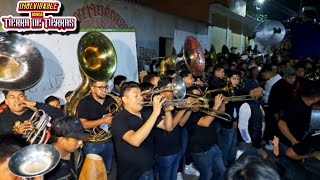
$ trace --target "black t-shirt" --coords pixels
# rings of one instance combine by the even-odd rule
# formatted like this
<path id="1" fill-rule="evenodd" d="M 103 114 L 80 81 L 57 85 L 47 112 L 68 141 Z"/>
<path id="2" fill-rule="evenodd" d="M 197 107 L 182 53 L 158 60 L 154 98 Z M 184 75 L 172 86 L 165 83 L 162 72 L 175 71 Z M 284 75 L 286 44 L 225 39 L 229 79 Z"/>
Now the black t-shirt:
<path id="1" fill-rule="evenodd" d="M 293 149 L 296 154 L 301 155 L 305 155 L 309 153 L 311 153 L 315 151 L 319 151 L 320 149 L 320 129 L 316 129 L 307 133 L 299 143 L 292 146 Z"/>
<path id="2" fill-rule="evenodd" d="M 169 132 L 159 128 L 155 127 L 154 128 L 152 132 L 154 140 L 154 147 L 155 155 L 163 156 L 167 156 L 172 155 L 178 153 L 181 149 L 181 130 L 179 126 L 176 126 L 173 130 L 172 132 Z M 162 116 L 164 116 L 164 112 L 163 110 L 158 118 L 158 123 L 163 119 Z M 173 116 L 174 118 L 174 113 Z"/>
<path id="3" fill-rule="evenodd" d="M 13 133 L 12 129 L 16 121 L 20 121 L 22 123 L 25 121 L 29 120 L 34 113 L 34 111 L 30 109 L 27 109 L 23 114 L 19 115 L 16 114 L 11 112 L 9 108 L 6 108 L 0 115 L 0 135 L 7 134 L 11 134 Z M 44 110 L 51 118 L 51 121 L 56 118 L 61 117 L 63 116 L 63 112 L 59 109 L 42 103 L 37 103 L 36 106 L 37 110 L 38 109 Z"/>
<path id="4" fill-rule="evenodd" d="M 106 97 L 103 103 L 101 104 L 95 100 L 91 94 L 82 99 L 79 103 L 77 107 L 77 114 L 79 118 L 82 118 L 90 120 L 96 120 L 101 118 L 105 115 L 109 113 L 107 109 L 107 108 L 111 103 L 115 103 L 115 102 L 110 96 L 106 96 Z"/>
<path id="5" fill-rule="evenodd" d="M 80 161 L 79 159 L 77 166 L 74 154 L 75 153 L 71 153 L 71 155 L 70 160 L 68 160 L 60 159 L 60 160 L 58 164 L 53 170 L 46 174 L 45 175 L 44 179 L 47 180 L 77 180 L 80 173 L 81 167 L 83 164 L 82 154 L 80 154 Z"/>
<path id="6" fill-rule="evenodd" d="M 113 139 L 115 147 L 117 160 L 117 179 L 120 180 L 137 179 L 145 172 L 152 169 L 154 163 L 153 154 L 153 143 L 152 136 L 149 135 L 139 147 L 135 147 L 126 142 L 123 137 L 127 132 L 131 130 L 136 131 L 143 125 L 148 118 L 143 117 L 141 118 L 128 112 L 127 110 L 123 109 L 113 117 L 113 122 L 111 132 L 113 136 Z"/>
<path id="7" fill-rule="evenodd" d="M 311 107 L 307 106 L 302 100 L 300 97 L 299 99 L 290 104 L 284 114 L 284 120 L 286 123 L 292 135 L 299 141 L 303 138 L 304 135 L 308 132 L 310 123 L 311 113 Z M 289 146 L 291 146 L 291 143 L 282 133 L 279 138 L 280 138 L 280 141 Z"/>
<path id="8" fill-rule="evenodd" d="M 216 122 L 212 122 L 209 127 L 202 127 L 198 125 L 197 124 L 200 119 L 202 116 L 206 116 L 206 114 L 199 112 L 193 112 L 188 120 L 186 125 L 188 130 L 189 136 L 189 143 L 190 151 L 193 153 L 207 152 L 214 144 L 217 144 L 217 134 L 215 133 L 214 124 Z"/>

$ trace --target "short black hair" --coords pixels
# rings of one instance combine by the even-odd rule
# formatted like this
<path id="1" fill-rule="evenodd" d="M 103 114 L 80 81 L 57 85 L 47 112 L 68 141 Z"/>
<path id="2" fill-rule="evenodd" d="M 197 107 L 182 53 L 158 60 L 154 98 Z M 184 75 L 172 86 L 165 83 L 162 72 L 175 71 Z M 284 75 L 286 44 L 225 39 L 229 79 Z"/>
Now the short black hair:
<path id="1" fill-rule="evenodd" d="M 45 99 L 45 104 L 48 104 L 53 101 L 59 101 L 60 102 L 59 98 L 54 96 L 50 96 Z"/>
<path id="2" fill-rule="evenodd" d="M 256 156 L 248 156 L 244 158 L 236 161 L 227 171 L 224 178 L 226 180 L 248 180 L 252 179 L 257 180 L 271 179 L 276 180 L 280 180 L 280 176 L 274 168 L 269 164 L 264 161 L 260 158 Z"/>
<path id="3" fill-rule="evenodd" d="M 6 98 L 7 96 L 9 91 L 22 91 L 24 93 L 26 92 L 23 90 L 2 90 L 3 93 Z"/>
<path id="4" fill-rule="evenodd" d="M 120 93 L 120 97 L 123 97 L 125 92 L 126 92 L 133 88 L 139 88 L 139 84 L 137 82 L 132 81 L 124 83 L 121 87 Z"/>
<path id="5" fill-rule="evenodd" d="M 260 71 L 260 73 L 271 72 L 273 72 L 272 65 L 267 64 L 265 65 L 264 65 Z"/>
<path id="6" fill-rule="evenodd" d="M 241 73 L 240 72 L 235 70 L 236 71 L 229 71 L 227 74 L 228 77 L 233 77 L 231 76 L 236 75 L 240 77 L 241 75 Z"/>
<path id="7" fill-rule="evenodd" d="M 161 80 L 159 80 L 158 84 L 158 88 L 162 88 L 165 87 L 170 83 L 172 83 L 172 78 L 170 77 L 166 77 L 162 78 Z"/>
<path id="8" fill-rule="evenodd" d="M 303 86 L 301 94 L 302 97 L 313 98 L 315 98 L 320 97 L 320 81 L 314 81 L 306 80 L 304 81 L 302 86 Z"/>
<path id="9" fill-rule="evenodd" d="M 141 91 L 144 91 L 149 89 L 153 89 L 154 85 L 152 83 L 148 82 L 143 82 L 139 84 L 139 89 L 140 87 Z"/>
<path id="10" fill-rule="evenodd" d="M 10 134 L 0 135 L 1 142 L 0 140 L 0 164 L 4 162 L 8 158 L 10 158 L 15 152 L 24 147 L 28 145 L 28 143 L 23 139 L 19 136 L 14 135 Z"/>
<path id="11" fill-rule="evenodd" d="M 189 74 L 193 74 L 192 73 L 186 70 L 184 70 L 180 72 L 179 75 L 181 78 L 187 77 Z"/>
<path id="12" fill-rule="evenodd" d="M 121 83 L 121 81 L 128 79 L 126 77 L 122 75 L 119 75 L 115 77 L 113 81 L 114 85 L 120 85 Z"/>
<path id="13" fill-rule="evenodd" d="M 158 75 L 156 74 L 149 74 L 145 76 L 144 75 L 143 82 L 151 82 L 151 81 L 154 77 L 158 77 Z"/>
<path id="14" fill-rule="evenodd" d="M 69 91 L 65 94 L 65 98 L 66 98 L 72 95 L 73 91 Z"/>
<path id="15" fill-rule="evenodd" d="M 216 67 L 215 65 L 213 72 L 223 70 L 225 69 L 220 65 L 217 65 Z"/>

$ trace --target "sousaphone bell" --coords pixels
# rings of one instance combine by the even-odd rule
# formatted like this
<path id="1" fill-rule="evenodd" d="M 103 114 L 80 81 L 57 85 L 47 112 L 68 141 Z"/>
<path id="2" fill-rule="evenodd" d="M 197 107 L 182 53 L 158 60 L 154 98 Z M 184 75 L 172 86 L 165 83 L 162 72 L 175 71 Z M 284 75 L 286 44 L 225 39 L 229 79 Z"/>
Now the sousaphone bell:
<path id="1" fill-rule="evenodd" d="M 0 89 L 13 90 L 18 90 L 27 89 L 31 87 L 37 83 L 41 79 L 44 69 L 44 62 L 41 54 L 39 50 L 28 40 L 20 35 L 13 34 L 9 34 L 4 32 L 0 32 Z"/>
<path id="2" fill-rule="evenodd" d="M 58 151 L 52 145 L 42 144 L 34 144 L 25 147 L 19 150 L 12 155 L 9 161 L 8 166 L 10 171 L 16 176 L 24 178 L 31 178 L 44 175 L 52 170 L 56 167 L 60 160 L 60 155 Z"/>

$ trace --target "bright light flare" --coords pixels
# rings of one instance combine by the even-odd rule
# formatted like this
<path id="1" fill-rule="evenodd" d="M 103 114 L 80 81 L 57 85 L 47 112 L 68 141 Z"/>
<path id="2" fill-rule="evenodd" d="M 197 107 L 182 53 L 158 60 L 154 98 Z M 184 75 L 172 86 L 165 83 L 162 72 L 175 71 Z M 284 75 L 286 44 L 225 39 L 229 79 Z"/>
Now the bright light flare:
<path id="1" fill-rule="evenodd" d="M 264 0 L 257 0 L 257 3 L 262 4 L 264 3 Z"/>

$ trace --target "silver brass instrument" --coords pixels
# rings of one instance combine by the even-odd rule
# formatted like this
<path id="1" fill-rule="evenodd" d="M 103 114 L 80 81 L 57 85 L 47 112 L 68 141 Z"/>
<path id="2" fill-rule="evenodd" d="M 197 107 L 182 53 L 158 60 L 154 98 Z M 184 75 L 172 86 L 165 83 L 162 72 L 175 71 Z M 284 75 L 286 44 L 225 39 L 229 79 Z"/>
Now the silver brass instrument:
<path id="1" fill-rule="evenodd" d="M 116 52 L 111 41 L 103 34 L 99 32 L 92 31 L 87 33 L 82 36 L 78 44 L 78 51 L 77 51 L 80 68 L 80 73 L 82 77 L 82 82 L 72 95 L 69 102 L 67 103 L 65 108 L 66 114 L 72 116 L 76 115 L 76 111 L 78 104 L 81 99 L 87 95 L 90 90 L 90 81 L 105 81 L 111 78 L 116 70 L 117 64 L 117 57 Z M 104 130 L 97 128 L 91 130 L 92 134 L 83 142 L 102 143 L 107 141 L 111 138 L 111 134 L 100 132 Z"/>
<path id="2" fill-rule="evenodd" d="M 185 97 L 186 93 L 186 88 L 183 80 L 180 76 L 176 76 L 172 81 L 172 88 L 168 88 L 156 90 L 154 90 L 147 92 L 142 93 L 142 95 L 151 95 L 151 100 L 154 94 L 158 94 L 164 92 L 173 92 L 175 96 L 179 99 L 183 99 Z"/>
<path id="3" fill-rule="evenodd" d="M 26 139 L 30 144 L 39 144 L 46 143 L 45 141 L 46 139 L 45 138 L 48 131 L 48 126 L 49 128 L 50 124 L 51 117 L 42 110 L 37 108 L 23 105 L 24 106 L 34 111 L 34 112 L 30 119 L 26 121 L 29 122 L 32 126 L 32 130 L 26 131 L 23 135 L 22 137 Z M 16 121 L 13 128 L 13 132 L 16 132 L 19 127 L 20 127 L 21 123 L 20 121 Z"/>
<path id="4" fill-rule="evenodd" d="M 40 52 L 32 43 L 22 36 L 14 34 L 9 34 L 4 32 L 0 32 L 0 89 L 15 90 L 27 89 L 31 87 L 37 83 L 41 79 L 44 69 L 44 62 L 42 56 Z"/>
<path id="5" fill-rule="evenodd" d="M 8 166 L 9 170 L 16 176 L 24 178 L 31 178 L 44 175 L 45 174 L 49 172 L 56 167 L 60 160 L 60 155 L 58 151 L 52 145 L 42 144 L 34 144 L 25 147 L 19 150 L 12 155 L 9 161 Z"/>
<path id="6" fill-rule="evenodd" d="M 193 102 L 198 101 L 200 102 L 201 100 L 201 99 L 189 97 L 188 99 L 174 99 L 165 101 L 163 105 L 165 107 L 169 106 L 173 106 L 179 108 L 207 108 L 209 107 L 208 103 L 198 103 L 194 104 Z M 151 101 L 147 101 L 149 102 L 143 102 L 139 103 L 142 104 L 144 106 L 150 106 L 154 105 L 152 104 L 153 102 Z"/>

